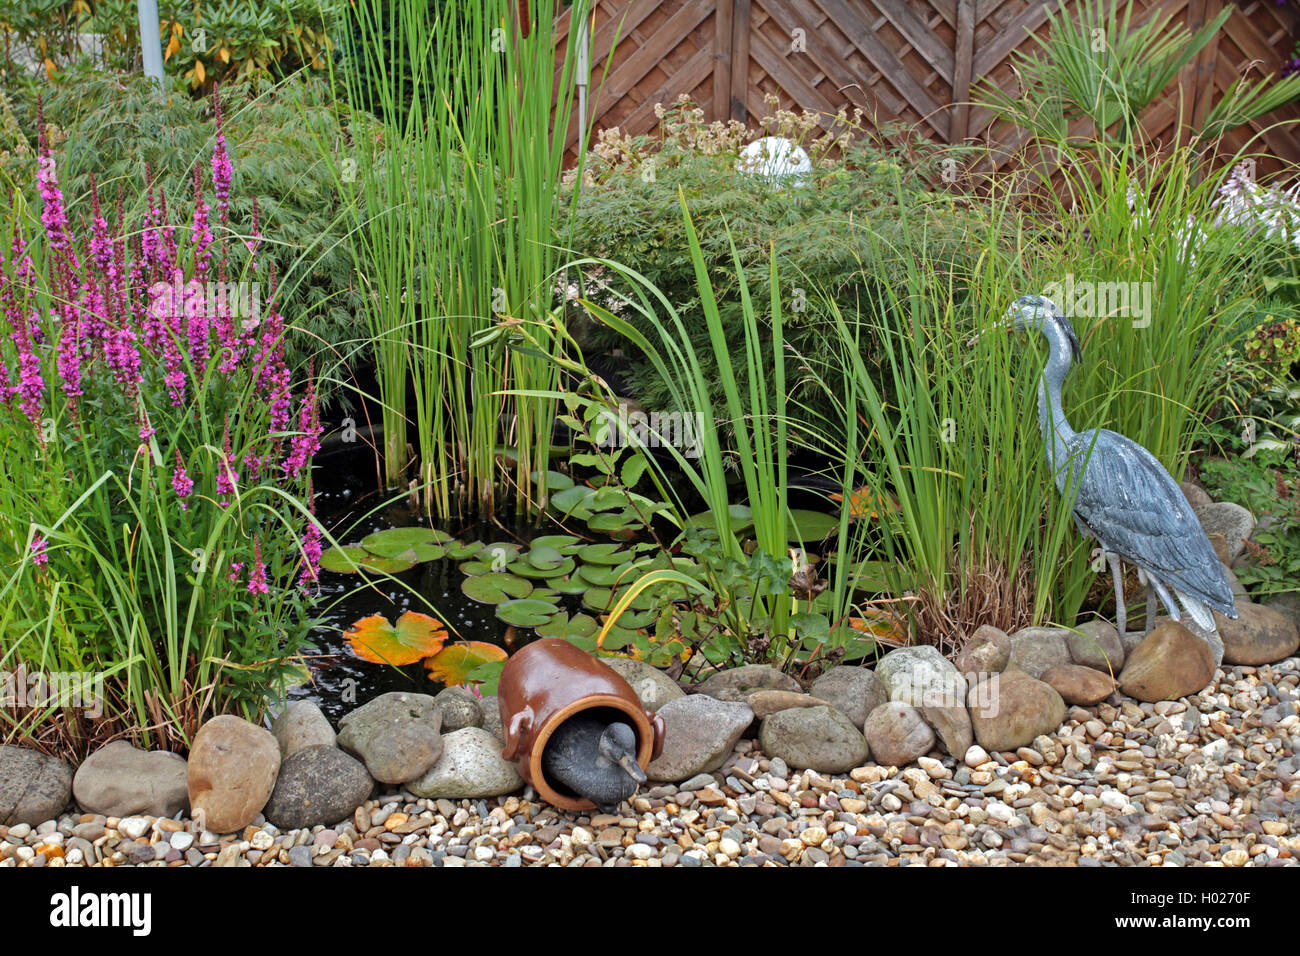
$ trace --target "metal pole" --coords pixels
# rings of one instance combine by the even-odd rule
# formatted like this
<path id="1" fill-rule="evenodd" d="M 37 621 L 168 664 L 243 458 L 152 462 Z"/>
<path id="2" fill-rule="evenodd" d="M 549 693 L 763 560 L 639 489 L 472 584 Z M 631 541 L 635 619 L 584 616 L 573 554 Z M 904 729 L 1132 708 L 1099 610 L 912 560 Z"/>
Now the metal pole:
<path id="1" fill-rule="evenodd" d="M 138 15 L 144 74 L 156 80 L 161 87 L 163 84 L 163 63 L 160 36 L 160 27 L 157 4 L 157 0 L 137 0 Z"/>
<path id="2" fill-rule="evenodd" d="M 576 78 L 578 98 L 578 110 L 581 139 L 585 139 L 587 131 L 587 97 L 590 69 L 590 14 L 585 4 L 575 5 L 574 11 L 582 14 L 579 19 L 579 31 L 576 38 Z"/>

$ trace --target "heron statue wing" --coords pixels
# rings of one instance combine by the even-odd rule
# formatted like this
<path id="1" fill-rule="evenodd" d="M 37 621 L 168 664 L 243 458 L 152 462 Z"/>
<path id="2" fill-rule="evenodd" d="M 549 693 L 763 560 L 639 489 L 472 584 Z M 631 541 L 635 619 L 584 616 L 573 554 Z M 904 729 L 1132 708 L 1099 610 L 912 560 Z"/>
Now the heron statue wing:
<path id="1" fill-rule="evenodd" d="M 1076 434 L 1071 449 L 1075 488 L 1074 514 L 1095 534 L 1102 546 L 1156 577 L 1168 587 L 1191 596 L 1227 614 L 1233 610 L 1233 596 L 1220 563 L 1200 523 L 1177 482 L 1148 450 L 1125 436 L 1109 430 L 1095 429 Z"/>

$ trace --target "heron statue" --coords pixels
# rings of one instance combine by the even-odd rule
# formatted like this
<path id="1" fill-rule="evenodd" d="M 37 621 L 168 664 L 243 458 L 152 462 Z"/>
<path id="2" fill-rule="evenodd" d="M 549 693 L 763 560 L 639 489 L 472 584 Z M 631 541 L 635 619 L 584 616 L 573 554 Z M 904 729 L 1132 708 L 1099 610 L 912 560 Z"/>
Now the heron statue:
<path id="1" fill-rule="evenodd" d="M 575 794 L 592 801 L 602 812 L 613 813 L 622 801 L 630 798 L 647 777 L 636 761 L 637 741 L 632 726 L 619 721 L 607 722 L 581 711 L 562 723 L 548 739 L 542 758 L 543 771 L 549 781 L 562 784 Z"/>
<path id="2" fill-rule="evenodd" d="M 1127 621 L 1122 581 L 1121 561 L 1135 566 L 1146 591 L 1146 634 L 1154 628 L 1157 595 L 1175 622 L 1184 619 L 1180 610 L 1206 633 L 1216 632 L 1212 610 L 1234 619 L 1239 616 L 1221 563 L 1179 485 L 1151 452 L 1125 436 L 1103 428 L 1075 432 L 1062 410 L 1062 385 L 1075 359 L 1081 355 L 1081 344 L 1070 322 L 1057 305 L 1045 296 L 1031 295 L 1018 298 L 1009 309 L 1006 323 L 1018 330 L 1037 330 L 1048 340 L 1049 356 L 1037 386 L 1040 429 L 1058 490 L 1063 495 L 1073 495 L 1073 514 L 1080 533 L 1096 539 L 1113 576 L 1118 631 L 1125 634 Z"/>

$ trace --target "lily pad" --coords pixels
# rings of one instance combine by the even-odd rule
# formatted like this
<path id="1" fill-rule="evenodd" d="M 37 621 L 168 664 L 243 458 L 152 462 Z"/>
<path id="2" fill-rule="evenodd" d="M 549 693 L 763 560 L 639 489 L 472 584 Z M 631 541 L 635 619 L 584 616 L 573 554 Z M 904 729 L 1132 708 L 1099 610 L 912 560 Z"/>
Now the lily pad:
<path id="1" fill-rule="evenodd" d="M 447 686 L 461 686 L 467 683 L 470 672 L 487 663 L 507 660 L 507 652 L 497 645 L 475 641 L 449 644 L 436 654 L 425 661 L 429 679 L 441 682 Z"/>
<path id="2" fill-rule="evenodd" d="M 617 565 L 623 563 L 627 556 L 626 548 L 617 542 L 586 545 L 580 549 L 577 556 L 586 564 L 599 565 Z"/>
<path id="3" fill-rule="evenodd" d="M 542 571 L 553 571 L 565 563 L 566 558 L 560 551 L 547 545 L 534 543 L 531 549 L 521 557 L 535 568 Z"/>
<path id="4" fill-rule="evenodd" d="M 733 533 L 740 533 L 753 525 L 753 519 L 752 510 L 749 506 L 741 504 L 732 504 L 728 506 L 729 527 Z M 716 514 L 712 511 L 706 511 L 688 517 L 685 523 L 685 528 L 706 529 L 717 530 Z"/>
<path id="5" fill-rule="evenodd" d="M 582 539 L 572 535 L 555 534 L 536 537 L 532 542 L 532 547 L 545 546 L 555 549 L 565 556 L 575 554 L 583 547 Z"/>
<path id="6" fill-rule="evenodd" d="M 592 637 L 599 631 L 599 626 L 595 619 L 588 615 L 579 613 L 570 617 L 561 611 L 552 617 L 547 623 L 536 628 L 537 634 L 542 637 L 570 638 L 575 637 Z"/>
<path id="7" fill-rule="evenodd" d="M 839 529 L 840 521 L 839 516 L 803 509 L 794 509 L 789 514 L 787 521 L 787 541 L 801 541 L 805 543 L 821 542 Z"/>
<path id="8" fill-rule="evenodd" d="M 549 493 L 555 493 L 573 487 L 574 483 L 573 479 L 568 475 L 554 471 L 545 472 L 547 488 Z M 539 471 L 535 471 L 530 474 L 531 479 L 535 483 L 539 482 L 542 473 Z"/>
<path id="9" fill-rule="evenodd" d="M 487 604 L 500 604 L 508 600 L 528 597 L 533 592 L 533 585 L 529 581 L 514 575 L 503 573 L 489 573 L 465 578 L 461 583 L 461 588 L 465 595 L 475 601 Z"/>
<path id="10" fill-rule="evenodd" d="M 438 653 L 442 648 L 448 634 L 443 624 L 435 618 L 420 613 L 408 611 L 402 614 L 393 625 L 382 615 L 373 615 L 355 622 L 344 634 L 349 645 L 357 656 L 374 663 L 404 666 Z"/>
<path id="11" fill-rule="evenodd" d="M 584 565 L 579 572 L 581 578 L 598 587 L 611 587 L 621 583 L 627 583 L 630 579 L 627 575 L 633 567 L 632 562 L 626 562 L 614 567 L 599 565 Z"/>
<path id="12" fill-rule="evenodd" d="M 560 578 L 550 578 L 546 580 L 547 585 L 557 593 L 567 595 L 581 595 L 592 585 L 576 572 L 566 577 Z"/>
<path id="13" fill-rule="evenodd" d="M 446 551 L 446 556 L 455 561 L 461 561 L 475 556 L 485 547 L 481 541 L 465 542 L 453 540 L 446 542 L 443 546 Z"/>
<path id="14" fill-rule="evenodd" d="M 493 571 L 500 571 L 510 562 L 516 559 L 520 552 L 520 546 L 511 542 L 495 542 L 483 547 L 476 556 L 477 560 L 491 565 Z"/>
<path id="15" fill-rule="evenodd" d="M 573 515 L 580 518 L 586 517 L 592 512 L 587 503 L 596 494 L 596 490 L 585 486 L 575 485 L 550 495 L 550 505 L 565 515 Z"/>
<path id="16" fill-rule="evenodd" d="M 562 562 L 558 565 L 546 568 L 539 568 L 527 560 L 522 558 L 509 564 L 507 568 L 510 572 L 525 577 L 535 579 L 547 579 L 567 576 L 573 572 L 576 567 L 576 563 L 572 557 L 562 557 Z"/>
<path id="17" fill-rule="evenodd" d="M 558 609 L 556 605 L 548 601 L 536 599 L 530 597 L 503 602 L 496 607 L 497 617 L 508 624 L 525 627 L 538 627 L 546 624 L 551 617 L 557 613 Z"/>
<path id="18" fill-rule="evenodd" d="M 322 553 L 319 564 L 324 570 L 340 573 L 356 573 L 363 570 L 389 574 L 396 574 L 411 569 L 417 562 L 401 558 L 391 558 L 375 555 L 359 545 L 352 545 L 339 548 L 332 548 Z"/>

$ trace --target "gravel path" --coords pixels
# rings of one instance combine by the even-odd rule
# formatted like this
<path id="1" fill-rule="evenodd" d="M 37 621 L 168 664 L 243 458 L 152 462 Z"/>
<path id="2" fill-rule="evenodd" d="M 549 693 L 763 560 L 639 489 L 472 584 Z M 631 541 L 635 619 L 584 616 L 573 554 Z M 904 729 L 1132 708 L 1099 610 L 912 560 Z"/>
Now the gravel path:
<path id="1" fill-rule="evenodd" d="M 718 773 L 645 791 L 615 814 L 563 814 L 534 799 L 533 793 L 488 800 L 423 800 L 404 793 L 382 794 L 335 828 L 282 832 L 267 823 L 225 836 L 193 831 L 185 820 L 67 815 L 36 827 L 0 828 L 0 867 L 100 865 L 484 866 L 917 865 L 1296 865 L 1300 849 L 1300 658 L 1273 665 L 1220 669 L 1211 688 L 1183 701 L 1142 704 L 1126 699 L 1089 708 L 1072 708 L 1059 732 L 1015 753 L 987 754 L 975 747 L 963 760 L 926 758 L 900 771 L 868 764 L 844 776 L 794 772 L 758 753 L 756 741 L 743 740 Z"/>

